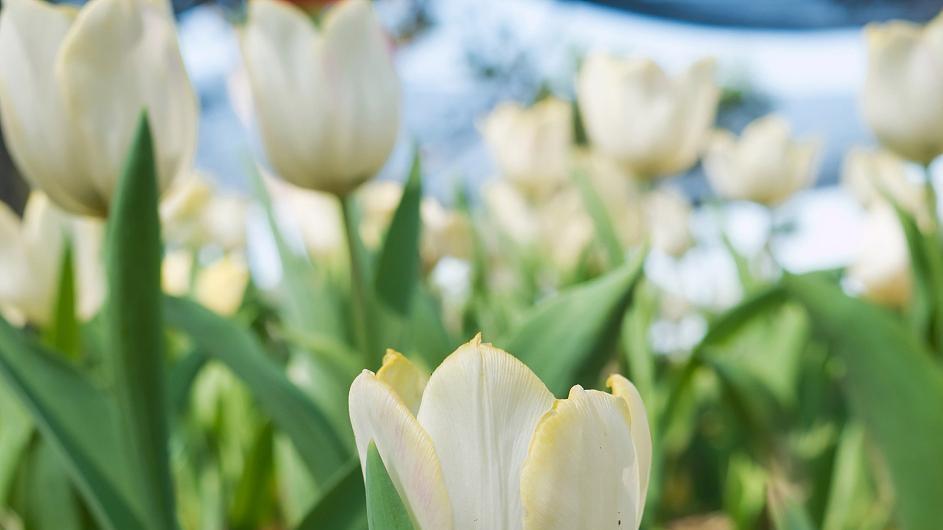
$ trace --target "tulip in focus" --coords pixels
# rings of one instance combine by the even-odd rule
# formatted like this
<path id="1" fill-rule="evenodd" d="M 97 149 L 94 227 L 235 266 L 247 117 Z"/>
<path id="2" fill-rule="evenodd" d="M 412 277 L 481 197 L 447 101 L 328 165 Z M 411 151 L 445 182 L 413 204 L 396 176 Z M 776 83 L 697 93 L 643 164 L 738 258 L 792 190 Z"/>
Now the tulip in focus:
<path id="1" fill-rule="evenodd" d="M 587 58 L 577 78 L 577 96 L 586 132 L 594 147 L 640 177 L 651 178 L 676 174 L 687 170 L 697 161 L 714 121 L 720 92 L 714 81 L 714 64 L 712 60 L 699 60 L 677 77 L 669 77 L 657 64 L 647 59 L 620 60 L 603 54 L 594 54 Z"/>
<path id="2" fill-rule="evenodd" d="M 895 213 L 885 204 L 869 212 L 865 225 L 862 241 L 858 254 L 848 271 L 848 276 L 853 285 L 860 290 L 863 297 L 876 303 L 893 307 L 904 307 L 912 297 L 913 281 L 909 250 L 903 230 Z"/>
<path id="3" fill-rule="evenodd" d="M 42 192 L 33 192 L 29 197 L 22 220 L 4 204 L 0 202 L 0 306 L 35 325 L 43 326 L 51 322 L 58 292 L 65 249 L 68 241 L 72 248 L 77 302 L 77 316 L 82 320 L 88 320 L 98 311 L 104 299 L 105 291 L 104 266 L 102 260 L 104 236 L 104 225 L 95 219 L 73 217 L 58 209 Z"/>
<path id="4" fill-rule="evenodd" d="M 377 173 L 385 163 L 395 145 L 400 119 L 400 89 L 386 38 L 369 2 L 365 0 L 346 0 L 329 9 L 318 28 L 303 10 L 283 0 L 250 0 L 248 10 L 248 20 L 240 35 L 241 48 L 255 107 L 256 118 L 269 163 L 280 177 L 298 186 L 344 196 Z"/>
<path id="5" fill-rule="evenodd" d="M 755 120 L 744 129 L 738 140 L 729 131 L 719 131 L 714 134 L 704 157 L 704 169 L 712 186 L 717 194 L 727 199 L 746 200 L 770 206 L 778 205 L 797 191 L 810 185 L 815 179 L 818 160 L 819 145 L 817 141 L 797 141 L 792 138 L 789 125 L 781 117 L 770 115 Z"/>
<path id="6" fill-rule="evenodd" d="M 865 28 L 868 51 L 867 73 L 861 97 L 862 112 L 866 121 L 882 144 L 904 158 L 926 165 L 943 152 L 943 16 L 939 16 L 923 27 L 909 22 L 894 21 L 883 24 L 871 24 Z"/>
<path id="7" fill-rule="evenodd" d="M 105 216 L 134 135 L 142 109 L 147 111 L 153 136 L 159 188 L 165 189 L 176 174 L 187 168 L 195 150 L 198 104 L 184 69 L 169 3 L 159 0 L 91 0 L 80 9 L 67 5 L 56 5 L 40 0 L 7 0 L 0 15 L 0 119 L 9 151 L 22 174 L 64 209 L 74 214 Z"/>
<path id="8" fill-rule="evenodd" d="M 512 182 L 517 188 L 530 197 L 544 197 L 568 181 L 570 168 L 570 153 L 573 143 L 573 114 L 571 105 L 567 102 L 556 98 L 546 98 L 528 109 L 515 103 L 503 103 L 493 110 L 482 123 L 480 127 L 485 142 L 501 174 Z"/>
<path id="9" fill-rule="evenodd" d="M 686 198 L 679 192 L 669 189 L 655 190 L 645 198 L 645 210 L 651 244 L 656 249 L 670 256 L 679 257 L 685 253 L 694 243 L 690 228 L 691 207 Z"/>
<path id="10" fill-rule="evenodd" d="M 888 202 L 892 201 L 898 206 L 913 215 L 922 226 L 928 226 L 930 213 L 928 206 L 928 199 L 925 186 L 921 183 L 910 178 L 906 161 L 890 152 L 879 149 L 869 150 L 861 148 L 852 148 L 845 156 L 842 172 L 842 182 L 864 207 L 870 209 L 883 206 L 889 206 Z"/>
<path id="11" fill-rule="evenodd" d="M 635 387 L 621 375 L 608 378 L 612 394 L 574 386 L 566 399 L 556 399 L 531 370 L 513 356 L 475 338 L 448 357 L 429 378 L 398 353 L 388 354 L 379 373 L 365 371 L 351 384 L 350 415 L 361 463 L 365 465 L 369 444 L 374 443 L 399 494 L 407 507 L 417 530 L 560 530 L 589 529 L 633 530 L 639 528 L 650 475 L 652 444 L 645 408 Z"/>

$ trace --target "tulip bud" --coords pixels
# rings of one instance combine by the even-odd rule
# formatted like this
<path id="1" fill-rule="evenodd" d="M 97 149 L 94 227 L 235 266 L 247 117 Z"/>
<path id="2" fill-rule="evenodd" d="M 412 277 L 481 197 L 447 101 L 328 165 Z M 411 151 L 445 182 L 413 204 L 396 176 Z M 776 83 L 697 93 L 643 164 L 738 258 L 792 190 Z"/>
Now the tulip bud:
<path id="1" fill-rule="evenodd" d="M 845 156 L 842 173 L 842 182 L 865 208 L 871 209 L 888 205 L 888 200 L 915 216 L 922 226 L 928 226 L 929 216 L 926 189 L 921 183 L 910 178 L 906 161 L 887 151 L 853 148 Z"/>
<path id="2" fill-rule="evenodd" d="M 594 147 L 620 163 L 639 176 L 651 178 L 679 173 L 687 170 L 696 162 L 714 120 L 720 92 L 713 79 L 714 65 L 713 60 L 702 60 L 691 65 L 686 72 L 672 79 L 655 63 L 647 59 L 621 60 L 598 54 L 588 56 L 577 79 L 577 95 L 586 132 Z"/>
<path id="3" fill-rule="evenodd" d="M 52 318 L 60 281 L 62 263 L 67 241 L 72 246 L 77 302 L 77 316 L 82 320 L 88 320 L 96 313 L 104 300 L 105 288 L 104 271 L 101 256 L 104 237 L 104 225 L 96 219 L 75 218 L 60 210 L 42 193 L 34 192 L 29 197 L 22 221 L 5 205 L 0 202 L 0 304 L 14 310 L 27 320 L 41 326 L 48 324 Z"/>
<path id="4" fill-rule="evenodd" d="M 0 18 L 0 115 L 9 151 L 23 175 L 64 209 L 75 214 L 105 216 L 143 108 L 147 110 L 153 136 L 159 188 L 164 189 L 176 174 L 187 167 L 195 149 L 198 106 L 180 57 L 170 6 L 159 0 L 90 0 L 80 11 L 71 6 L 58 6 L 39 0 L 7 0 Z"/>
<path id="5" fill-rule="evenodd" d="M 875 209 L 869 213 L 866 221 L 862 245 L 856 258 L 848 271 L 849 278 L 856 287 L 860 289 L 863 297 L 883 305 L 898 307 L 906 305 L 911 298 L 913 282 L 908 245 L 900 223 L 893 211 L 885 205 Z"/>
<path id="6" fill-rule="evenodd" d="M 570 153 L 573 143 L 573 113 L 570 103 L 556 98 L 549 98 L 536 103 L 532 108 L 526 108 L 514 103 L 502 103 L 485 119 L 480 128 L 485 142 L 501 173 L 526 194 L 533 197 L 545 196 L 567 182 L 569 177 Z"/>
<path id="7" fill-rule="evenodd" d="M 210 245 L 215 245 L 225 250 L 238 250 L 244 247 L 248 204 L 245 198 L 232 193 L 224 194 L 203 175 L 197 172 L 193 172 L 173 182 L 160 205 L 160 213 L 165 241 L 172 245 L 196 249 Z"/>
<path id="8" fill-rule="evenodd" d="M 162 263 L 162 285 L 165 292 L 175 296 L 184 296 L 191 294 L 203 306 L 221 315 L 234 315 L 240 306 L 249 280 L 249 271 L 245 260 L 237 252 L 224 255 L 197 271 L 195 277 L 193 273 L 194 262 L 192 253 L 179 250 L 167 254 Z"/>
<path id="9" fill-rule="evenodd" d="M 304 11 L 282 0 L 250 0 L 248 21 L 241 33 L 241 47 L 255 107 L 257 121 L 269 163 L 280 177 L 298 186 L 344 196 L 382 169 L 393 148 L 399 127 L 400 89 L 385 36 L 369 2 L 365 0 L 344 0 L 328 11 L 319 30 Z"/>
<path id="10" fill-rule="evenodd" d="M 868 65 L 861 101 L 864 117 L 882 144 L 901 156 L 922 164 L 927 164 L 943 152 L 943 42 L 943 17 L 939 16 L 924 27 L 901 21 L 869 25 L 865 30 L 868 49 Z"/>
<path id="11" fill-rule="evenodd" d="M 675 190 L 657 190 L 647 196 L 645 202 L 645 209 L 650 232 L 650 238 L 652 246 L 670 256 L 678 257 L 684 254 L 693 244 L 693 240 L 690 229 L 690 223 L 691 207 L 685 197 Z"/>
<path id="12" fill-rule="evenodd" d="M 771 115 L 756 120 L 745 127 L 738 141 L 729 131 L 719 131 L 714 134 L 704 157 L 704 168 L 710 183 L 717 194 L 728 199 L 747 200 L 771 206 L 781 203 L 798 190 L 811 184 L 815 177 L 819 144 L 815 141 L 796 142 L 790 136 L 790 127 L 781 117 Z"/>

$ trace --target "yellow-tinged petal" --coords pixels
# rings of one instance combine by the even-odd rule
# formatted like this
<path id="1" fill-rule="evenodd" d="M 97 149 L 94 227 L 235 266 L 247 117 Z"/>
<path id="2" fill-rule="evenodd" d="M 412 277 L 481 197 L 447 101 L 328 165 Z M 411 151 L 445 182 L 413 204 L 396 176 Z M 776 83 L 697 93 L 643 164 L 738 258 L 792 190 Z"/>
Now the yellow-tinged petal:
<path id="1" fill-rule="evenodd" d="M 7 303 L 20 298 L 23 289 L 28 283 L 28 267 L 26 263 L 27 250 L 23 241 L 21 223 L 17 215 L 4 203 L 0 200 L 0 300 Z"/>
<path id="2" fill-rule="evenodd" d="M 653 444 L 650 426 L 646 409 L 638 390 L 629 380 L 618 374 L 614 374 L 607 379 L 607 384 L 614 396 L 621 398 L 625 401 L 628 407 L 631 421 L 630 428 L 632 439 L 635 447 L 638 464 L 640 484 L 640 510 L 644 508 L 650 479 L 652 460 Z"/>
<path id="3" fill-rule="evenodd" d="M 351 422 L 361 463 L 364 469 L 370 444 L 374 443 L 400 496 L 408 507 L 418 530 L 451 530 L 453 526 L 450 500 L 443 478 L 441 466 L 431 439 L 394 390 L 371 372 L 364 370 L 354 381 L 350 389 L 349 406 Z"/>
<path id="4" fill-rule="evenodd" d="M 641 497 L 638 461 L 629 426 L 631 420 L 628 406 L 623 399 L 598 391 L 586 391 L 576 385 L 567 399 L 558 401 L 539 423 L 524 465 L 520 487 L 524 511 L 523 530 L 636 530 L 641 519 Z"/>
<path id="5" fill-rule="evenodd" d="M 376 375 L 379 380 L 389 385 L 397 394 L 414 416 L 418 411 L 424 390 L 429 378 L 428 374 L 400 353 L 390 349 L 386 353 L 383 359 L 383 365 Z"/>
<path id="6" fill-rule="evenodd" d="M 146 109 L 153 137 L 159 187 L 163 190 L 175 176 L 188 167 L 195 149 L 198 111 L 196 98 L 188 79 L 178 47 L 174 23 L 165 6 L 142 0 L 93 0 L 81 10 L 63 43 L 55 64 L 55 77 L 61 88 L 66 116 L 76 131 L 78 166 L 75 170 L 97 191 L 101 212 L 106 210 L 131 143 L 140 112 Z"/>
<path id="7" fill-rule="evenodd" d="M 536 425 L 553 403 L 553 396 L 531 370 L 513 356 L 488 344 L 482 344 L 479 336 L 461 347 L 444 361 L 433 373 L 426 387 L 418 415 L 419 422 L 430 435 L 441 461 L 443 473 L 455 513 L 455 530 L 478 530 L 487 529 L 520 530 L 522 522 L 520 491 L 521 470 Z"/>
<path id="8" fill-rule="evenodd" d="M 217 260 L 199 272 L 195 286 L 195 296 L 201 304 L 219 314 L 224 315 L 232 315 L 240 308 L 249 278 L 249 271 L 245 260 L 239 256 L 233 255 L 227 255 Z"/>

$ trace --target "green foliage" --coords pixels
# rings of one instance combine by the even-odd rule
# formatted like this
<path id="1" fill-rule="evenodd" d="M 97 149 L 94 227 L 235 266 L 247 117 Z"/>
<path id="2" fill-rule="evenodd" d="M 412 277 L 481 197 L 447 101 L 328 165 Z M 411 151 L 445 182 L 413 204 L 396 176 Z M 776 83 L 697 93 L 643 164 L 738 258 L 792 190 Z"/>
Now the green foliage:
<path id="1" fill-rule="evenodd" d="M 365 478 L 366 486 L 366 500 L 368 521 L 370 530 L 415 530 L 410 518 L 409 511 L 399 496 L 375 445 L 371 443 L 368 450 L 366 474 Z"/>
<path id="2" fill-rule="evenodd" d="M 378 299 L 402 316 L 408 315 L 413 301 L 416 288 L 420 280 L 420 236 L 421 226 L 420 209 L 422 197 L 421 168 L 418 153 L 414 153 L 409 177 L 403 189 L 402 195 L 387 232 L 378 259 L 375 273 L 374 286 Z"/>

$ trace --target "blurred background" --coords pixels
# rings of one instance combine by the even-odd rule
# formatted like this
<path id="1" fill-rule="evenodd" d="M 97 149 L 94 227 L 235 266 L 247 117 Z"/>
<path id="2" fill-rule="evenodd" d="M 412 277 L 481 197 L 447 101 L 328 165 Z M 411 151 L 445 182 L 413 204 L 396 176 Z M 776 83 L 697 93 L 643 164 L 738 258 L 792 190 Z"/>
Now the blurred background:
<path id="1" fill-rule="evenodd" d="M 797 136 L 820 139 L 824 146 L 815 191 L 800 193 L 782 209 L 791 233 L 777 239 L 777 258 L 793 272 L 846 264 L 859 244 L 861 213 L 848 194 L 836 192 L 843 156 L 850 146 L 875 143 L 861 119 L 856 96 L 865 72 L 865 43 L 860 29 L 869 22 L 897 19 L 926 22 L 943 8 L 943 1 L 819 0 L 770 1 L 626 0 L 599 1 L 501 0 L 376 0 L 375 4 L 391 36 L 403 88 L 405 118 L 399 146 L 381 178 L 403 180 L 413 143 L 422 151 L 425 190 L 449 205 L 458 184 L 464 184 L 474 198 L 481 184 L 497 176 L 493 162 L 481 140 L 478 124 L 501 101 L 514 100 L 527 104 L 547 94 L 573 99 L 573 81 L 583 55 L 594 50 L 651 57 L 670 72 L 677 72 L 701 57 L 716 57 L 723 94 L 717 126 L 739 132 L 749 121 L 773 111 L 785 117 Z M 242 18 L 245 4 L 228 0 L 205 2 L 175 1 L 183 55 L 202 105 L 196 167 L 229 189 L 246 190 L 249 159 L 264 159 L 257 136 L 248 127 L 251 102 L 241 65 L 234 23 Z M 733 212 L 725 229 L 737 246 L 747 252 L 764 241 L 771 221 L 764 212 L 745 204 Z M 4 149 L 0 149 L 0 197 L 19 211 L 27 193 Z M 710 200 L 711 191 L 699 166 L 669 180 L 697 205 Z M 693 230 L 702 236 L 715 232 L 710 216 L 695 217 Z M 691 259 L 699 271 L 712 259 L 702 254 Z"/>

